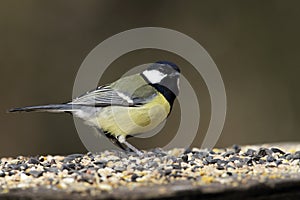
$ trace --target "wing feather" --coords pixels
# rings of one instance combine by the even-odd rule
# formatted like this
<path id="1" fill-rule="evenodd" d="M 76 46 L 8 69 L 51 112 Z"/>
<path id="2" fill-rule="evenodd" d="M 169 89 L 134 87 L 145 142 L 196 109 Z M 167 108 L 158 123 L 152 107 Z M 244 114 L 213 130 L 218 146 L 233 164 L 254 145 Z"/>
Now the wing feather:
<path id="1" fill-rule="evenodd" d="M 156 89 L 147 83 L 142 77 L 137 74 L 125 77 L 109 85 L 100 86 L 97 88 L 82 95 L 70 102 L 70 104 L 74 104 L 78 105 L 98 107 L 102 107 L 114 105 L 119 106 L 140 106 L 148 102 L 157 95 Z"/>
<path id="2" fill-rule="evenodd" d="M 89 106 L 102 107 L 114 105 L 123 106 L 134 106 L 133 102 L 128 95 L 125 94 L 118 91 L 113 90 L 110 86 L 106 85 L 104 86 L 100 86 L 94 90 L 90 91 L 79 97 L 70 102 L 70 104 L 74 104 L 78 105 Z"/>

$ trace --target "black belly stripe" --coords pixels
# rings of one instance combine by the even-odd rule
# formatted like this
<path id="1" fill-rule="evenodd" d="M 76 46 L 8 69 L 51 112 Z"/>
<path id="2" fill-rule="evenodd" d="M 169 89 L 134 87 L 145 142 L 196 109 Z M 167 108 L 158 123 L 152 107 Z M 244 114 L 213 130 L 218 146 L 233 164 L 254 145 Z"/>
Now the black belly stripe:
<path id="1" fill-rule="evenodd" d="M 176 95 L 168 88 L 162 85 L 158 84 L 149 84 L 153 87 L 164 96 L 170 105 L 170 111 L 171 111 L 174 101 L 176 97 Z"/>

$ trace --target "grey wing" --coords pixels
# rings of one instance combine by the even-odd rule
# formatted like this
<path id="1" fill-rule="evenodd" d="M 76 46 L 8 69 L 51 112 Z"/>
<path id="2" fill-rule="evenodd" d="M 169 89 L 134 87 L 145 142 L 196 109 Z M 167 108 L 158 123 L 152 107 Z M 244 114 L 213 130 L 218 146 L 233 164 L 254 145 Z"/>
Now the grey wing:
<path id="1" fill-rule="evenodd" d="M 112 105 L 125 106 L 134 106 L 134 102 L 133 101 L 130 97 L 123 93 L 119 91 L 114 90 L 108 85 L 104 85 L 106 86 L 100 86 L 94 90 L 90 91 L 83 95 L 77 98 L 70 102 L 68 103 L 73 104 L 87 106 L 103 107 Z"/>
<path id="2" fill-rule="evenodd" d="M 119 88 L 118 90 L 114 89 L 109 85 L 100 86 L 97 88 L 77 98 L 70 102 L 70 104 L 74 104 L 78 105 L 98 107 L 102 107 L 114 105 L 119 106 L 139 106 L 144 104 L 148 102 L 157 95 L 156 90 L 151 86 L 147 84 L 140 84 L 140 86 L 133 91 L 124 92 L 125 89 L 120 87 L 124 87 L 125 83 L 121 83 L 117 84 L 116 83 L 114 88 Z M 129 81 L 130 83 L 134 81 Z"/>
<path id="3" fill-rule="evenodd" d="M 144 99 L 142 99 L 136 96 L 132 97 L 128 94 L 112 89 L 109 85 L 108 85 L 104 85 L 106 86 L 100 86 L 94 90 L 88 92 L 83 95 L 78 97 L 69 103 L 69 104 L 86 106 L 101 107 L 109 106 L 113 105 L 118 106 L 138 106 L 145 103 Z"/>

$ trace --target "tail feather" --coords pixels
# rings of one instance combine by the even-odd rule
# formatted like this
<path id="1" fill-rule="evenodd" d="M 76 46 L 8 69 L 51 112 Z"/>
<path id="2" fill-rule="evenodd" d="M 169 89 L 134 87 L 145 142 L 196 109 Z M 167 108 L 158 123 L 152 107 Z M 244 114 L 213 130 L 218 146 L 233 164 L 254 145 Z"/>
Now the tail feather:
<path id="1" fill-rule="evenodd" d="M 76 109 L 77 106 L 76 105 L 68 104 L 50 104 L 50 105 L 32 106 L 18 108 L 14 108 L 7 111 L 9 112 L 44 112 L 70 112 Z"/>

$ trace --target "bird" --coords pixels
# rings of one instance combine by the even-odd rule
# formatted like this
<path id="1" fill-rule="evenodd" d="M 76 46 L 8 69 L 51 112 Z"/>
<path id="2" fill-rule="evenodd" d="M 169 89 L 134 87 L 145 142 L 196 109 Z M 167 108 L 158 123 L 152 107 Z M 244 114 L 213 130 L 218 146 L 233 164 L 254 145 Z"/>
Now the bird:
<path id="1" fill-rule="evenodd" d="M 66 103 L 31 106 L 15 108 L 10 109 L 9 112 L 38 112 L 69 113 L 83 120 L 86 124 L 95 128 L 99 133 L 103 134 L 115 145 L 126 151 L 133 151 L 139 155 L 143 155 L 142 151 L 129 143 L 126 139 L 135 135 L 144 133 L 153 129 L 163 122 L 170 114 L 175 100 L 179 93 L 180 68 L 175 64 L 169 61 L 158 61 L 151 64 L 144 70 L 139 73 L 123 77 L 111 83 L 100 86 Z"/>

